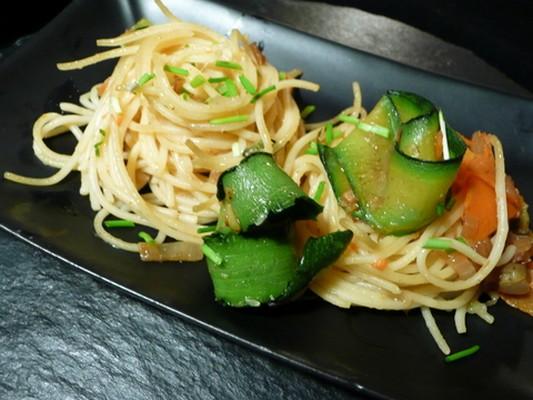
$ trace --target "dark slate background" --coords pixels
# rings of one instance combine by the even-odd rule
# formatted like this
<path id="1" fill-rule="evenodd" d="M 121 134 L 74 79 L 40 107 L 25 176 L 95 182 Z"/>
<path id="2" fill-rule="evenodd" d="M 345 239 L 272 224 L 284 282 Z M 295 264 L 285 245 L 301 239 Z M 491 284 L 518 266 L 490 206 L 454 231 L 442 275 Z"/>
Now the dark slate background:
<path id="1" fill-rule="evenodd" d="M 227 341 L 121 294 L 99 282 L 4 232 L 0 233 L 0 399 L 227 399 L 309 399 L 322 398 L 337 399 L 360 398 L 353 393 Z M 516 0 L 486 2 L 434 1 L 411 0 L 400 2 L 393 0 L 375 1 L 367 0 L 316 2 L 289 0 L 226 0 L 221 2 L 345 44 L 428 70 L 495 87 L 508 92 L 529 96 L 529 91 L 533 91 L 531 38 L 533 33 L 533 2 Z M 18 38 L 34 33 L 56 15 L 69 1 L 49 2 L 47 9 L 27 15 L 27 3 L 11 3 L 7 14 L 21 22 L 0 37 L 0 47 L 6 49 Z M 16 50 L 16 46 L 1 53 L 0 61 Z"/>

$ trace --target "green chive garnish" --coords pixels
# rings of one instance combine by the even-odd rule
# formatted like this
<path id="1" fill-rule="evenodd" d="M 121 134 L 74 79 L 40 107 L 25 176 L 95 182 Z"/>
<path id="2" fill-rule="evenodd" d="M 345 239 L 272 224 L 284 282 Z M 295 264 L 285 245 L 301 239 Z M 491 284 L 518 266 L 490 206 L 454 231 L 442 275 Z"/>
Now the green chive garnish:
<path id="1" fill-rule="evenodd" d="M 455 250 L 450 246 L 450 241 L 449 239 L 441 238 L 429 238 L 423 246 L 423 248 L 427 249 L 436 250 L 451 251 Z"/>
<path id="2" fill-rule="evenodd" d="M 449 355 L 445 357 L 445 361 L 448 362 L 453 362 L 458 360 L 472 355 L 479 351 L 480 347 L 479 345 L 475 345 L 471 347 L 466 349 Z"/>
<path id="3" fill-rule="evenodd" d="M 246 91 L 248 93 L 251 95 L 255 95 L 257 91 L 256 89 L 248 78 L 246 78 L 246 76 L 241 74 L 240 76 L 239 74 L 239 80 L 241 83 L 241 84 Z"/>
<path id="4" fill-rule="evenodd" d="M 221 60 L 217 60 L 215 63 L 215 64 L 217 67 L 226 68 L 230 69 L 241 70 L 242 68 L 240 64 L 234 62 Z"/>
<path id="5" fill-rule="evenodd" d="M 341 114 L 337 117 L 341 121 L 352 124 L 356 126 L 360 129 L 369 132 L 388 138 L 390 134 L 390 130 L 388 128 L 377 125 L 366 123 L 359 120 L 358 118 Z"/>
<path id="6" fill-rule="evenodd" d="M 101 141 L 99 142 L 94 145 L 95 151 L 96 156 L 99 157 L 100 155 L 100 146 L 103 142 Z"/>
<path id="7" fill-rule="evenodd" d="M 333 132 L 333 124 L 330 122 L 326 124 L 325 129 L 325 134 L 326 144 L 329 145 L 331 144 L 334 139 Z"/>
<path id="8" fill-rule="evenodd" d="M 325 182 L 323 181 L 321 181 L 318 186 L 316 191 L 313 197 L 313 201 L 314 200 L 318 203 L 320 200 L 324 192 L 325 186 Z"/>
<path id="9" fill-rule="evenodd" d="M 201 227 L 197 229 L 197 233 L 199 234 L 213 232 L 216 230 L 216 226 L 214 225 L 210 225 L 212 226 L 207 226 Z"/>
<path id="10" fill-rule="evenodd" d="M 390 134 L 390 130 L 388 128 L 377 125 L 365 123 L 366 122 L 359 122 L 358 124 L 358 128 L 362 130 L 376 134 L 385 138 L 388 138 Z"/>
<path id="11" fill-rule="evenodd" d="M 255 94 L 251 100 L 251 102 L 252 104 L 256 102 L 259 99 L 268 93 L 275 90 L 276 89 L 276 85 L 272 85 L 268 87 Z"/>
<path id="12" fill-rule="evenodd" d="M 304 152 L 307 154 L 316 155 L 318 154 L 318 150 L 317 143 L 315 142 L 311 142 L 308 149 Z"/>
<path id="13" fill-rule="evenodd" d="M 466 239 L 462 236 L 457 236 L 456 238 L 455 236 L 455 240 L 456 240 L 468 246 L 470 246 L 470 245 Z"/>
<path id="14" fill-rule="evenodd" d="M 104 225 L 108 228 L 126 228 L 135 227 L 135 223 L 133 221 L 121 219 L 118 219 L 114 220 L 110 220 L 104 221 Z"/>
<path id="15" fill-rule="evenodd" d="M 210 124 L 215 125 L 229 124 L 230 123 L 245 122 L 249 119 L 248 115 L 235 115 L 237 116 L 226 117 L 213 119 L 209 121 Z"/>
<path id="16" fill-rule="evenodd" d="M 96 156 L 99 157 L 100 155 L 100 146 L 104 143 L 104 139 L 102 138 L 101 140 L 94 145 L 95 151 Z M 106 133 L 107 132 L 103 129 L 99 129 L 99 133 L 103 136 L 101 137 L 105 137 Z"/>
<path id="17" fill-rule="evenodd" d="M 167 64 L 164 66 L 164 70 L 171 73 L 178 75 L 184 76 L 188 76 L 189 75 L 189 71 L 183 68 L 172 66 Z"/>
<path id="18" fill-rule="evenodd" d="M 202 251 L 205 256 L 210 260 L 217 265 L 220 265 L 223 261 L 220 255 L 217 253 L 211 248 L 207 245 L 206 244 L 202 245 Z"/>
<path id="19" fill-rule="evenodd" d="M 237 88 L 233 80 L 229 79 L 227 79 L 227 80 L 223 82 L 217 90 L 222 96 L 229 97 L 234 97 L 238 95 L 239 93 Z"/>
<path id="20" fill-rule="evenodd" d="M 186 101 L 190 98 L 190 96 L 189 92 L 185 91 L 184 90 L 181 94 L 182 99 Z"/>
<path id="21" fill-rule="evenodd" d="M 155 241 L 149 233 L 142 231 L 138 233 L 138 236 L 142 239 L 147 243 L 155 243 Z"/>
<path id="22" fill-rule="evenodd" d="M 191 80 L 190 85 L 194 88 L 196 88 L 202 85 L 206 82 L 206 79 L 201 75 L 197 75 Z"/>
<path id="23" fill-rule="evenodd" d="M 280 71 L 279 74 L 279 80 L 285 80 L 286 78 L 286 72 L 284 71 Z"/>
<path id="24" fill-rule="evenodd" d="M 337 139 L 337 138 L 342 136 L 343 135 L 342 131 L 341 131 L 337 129 L 333 129 L 333 139 Z"/>
<path id="25" fill-rule="evenodd" d="M 360 122 L 360 120 L 359 119 L 355 117 L 342 114 L 337 117 L 340 121 L 352 124 L 357 126 Z"/>
<path id="26" fill-rule="evenodd" d="M 143 18 L 139 20 L 130 28 L 134 30 L 139 30 L 144 29 L 152 25 L 152 22 L 149 20 L 145 18 Z"/>
<path id="27" fill-rule="evenodd" d="M 303 110 L 301 113 L 301 118 L 304 119 L 306 118 L 312 113 L 316 110 L 316 106 L 314 105 L 307 105 Z"/>
<path id="28" fill-rule="evenodd" d="M 155 77 L 155 74 L 153 73 L 145 73 L 138 79 L 137 84 L 137 88 L 141 87 L 151 80 Z"/>
<path id="29" fill-rule="evenodd" d="M 229 79 L 228 77 L 215 77 L 213 78 L 209 78 L 208 81 L 210 83 L 220 83 L 225 81 Z"/>

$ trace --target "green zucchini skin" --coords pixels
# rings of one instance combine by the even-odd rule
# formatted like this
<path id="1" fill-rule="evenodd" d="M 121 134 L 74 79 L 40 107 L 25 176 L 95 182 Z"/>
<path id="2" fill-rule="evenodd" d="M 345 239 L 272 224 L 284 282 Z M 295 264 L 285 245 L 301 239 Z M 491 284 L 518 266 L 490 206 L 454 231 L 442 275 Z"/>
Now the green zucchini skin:
<path id="1" fill-rule="evenodd" d="M 341 165 L 338 160 L 335 152 L 331 147 L 318 143 L 318 150 L 321 161 L 324 166 L 330 183 L 334 193 L 340 205 L 350 214 L 356 210 L 355 196 L 349 181 Z"/>
<path id="2" fill-rule="evenodd" d="M 261 225 L 267 221 L 271 223 L 287 220 L 315 219 L 322 210 L 322 206 L 308 196 L 299 187 L 275 162 L 270 153 L 256 152 L 243 159 L 240 164 L 224 172 L 219 179 L 218 183 L 217 198 L 223 202 L 222 207 L 231 207 L 238 220 L 241 232 L 245 232 Z"/>
<path id="3" fill-rule="evenodd" d="M 438 113 L 437 111 L 414 118 L 403 125 L 399 142 L 399 150 L 403 153 L 413 158 L 428 161 L 436 161 L 438 160 L 434 143 L 439 129 Z"/>
<path id="4" fill-rule="evenodd" d="M 440 128 L 437 109 L 426 99 L 412 93 L 389 91 L 378 102 L 374 108 L 363 121 L 388 128 L 393 134 L 385 137 L 368 132 L 356 127 L 341 143 L 331 150 L 335 157 L 327 155 L 330 150 L 323 151 L 327 157 L 321 157 L 335 192 L 335 187 L 343 181 L 340 173 L 344 174 L 358 202 L 357 217 L 361 218 L 383 234 L 403 234 L 415 231 L 425 226 L 437 217 L 437 206 L 443 202 L 455 178 L 464 154 L 466 146 L 458 133 L 446 124 L 446 131 L 450 152 L 450 159 L 438 161 L 434 143 Z"/>
<path id="5" fill-rule="evenodd" d="M 216 232 L 204 238 L 208 269 L 213 285 L 216 300 L 228 306 L 237 307 L 260 306 L 266 304 L 277 304 L 291 299 L 304 290 L 315 275 L 321 270 L 337 260 L 351 241 L 353 234 L 347 231 L 331 233 L 317 238 L 309 238 L 303 247 L 302 254 L 297 254 L 293 226 L 296 220 L 313 220 L 322 210 L 322 206 L 305 194 L 299 187 L 275 162 L 271 154 L 256 151 L 242 160 L 240 164 L 224 172 L 219 179 L 217 195 L 222 204 Z M 227 222 L 230 214 L 232 221 Z"/>
<path id="6" fill-rule="evenodd" d="M 343 253 L 353 236 L 352 232 L 341 231 L 315 238 L 309 238 L 304 247 L 302 256 L 298 257 L 289 238 L 289 234 L 285 231 L 258 235 L 238 234 L 234 233 L 226 234 L 218 233 L 205 238 L 205 243 L 222 259 L 218 264 L 208 257 L 207 262 L 215 293 L 216 300 L 228 306 L 236 307 L 259 306 L 265 304 L 274 304 L 289 299 L 306 288 L 310 281 L 319 271 L 332 263 Z"/>

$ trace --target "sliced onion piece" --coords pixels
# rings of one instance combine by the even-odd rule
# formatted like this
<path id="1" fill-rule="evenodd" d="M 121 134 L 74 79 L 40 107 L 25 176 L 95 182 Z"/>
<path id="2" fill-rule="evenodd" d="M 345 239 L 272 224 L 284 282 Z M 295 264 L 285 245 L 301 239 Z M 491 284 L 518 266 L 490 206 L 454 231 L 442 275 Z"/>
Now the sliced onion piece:
<path id="1" fill-rule="evenodd" d="M 474 265 L 471 260 L 462 254 L 458 253 L 454 253 L 449 256 L 450 261 L 449 265 L 458 275 L 460 279 L 465 280 L 472 276 L 476 273 L 476 269 Z"/>
<path id="2" fill-rule="evenodd" d="M 533 283 L 530 282 L 530 289 L 529 294 L 520 296 L 501 294 L 501 298 L 509 305 L 520 310 L 521 311 L 530 315 L 533 316 Z M 530 265 L 529 269 L 530 281 L 533 281 L 533 270 Z M 528 264 L 531 265 L 531 263 Z"/>
<path id="3" fill-rule="evenodd" d="M 510 263 L 501 268 L 499 279 L 499 283 L 498 292 L 511 295 L 524 295 L 529 294 L 530 290 L 529 281 L 529 273 L 525 265 L 516 263 Z"/>
<path id="4" fill-rule="evenodd" d="M 201 245 L 193 243 L 183 242 L 173 242 L 158 244 L 160 243 L 146 243 L 142 242 L 138 244 L 140 257 L 142 261 L 154 262 L 173 261 L 200 261 L 203 257 Z"/>

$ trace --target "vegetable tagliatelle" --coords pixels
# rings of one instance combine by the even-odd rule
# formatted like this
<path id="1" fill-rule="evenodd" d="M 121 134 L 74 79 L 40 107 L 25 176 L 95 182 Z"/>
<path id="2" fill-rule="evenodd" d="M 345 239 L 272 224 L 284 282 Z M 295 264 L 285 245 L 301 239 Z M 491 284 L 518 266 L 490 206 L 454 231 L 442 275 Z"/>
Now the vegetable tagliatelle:
<path id="1" fill-rule="evenodd" d="M 38 186 L 57 184 L 73 171 L 80 172 L 80 194 L 88 197 L 95 214 L 94 228 L 99 237 L 118 249 L 140 253 L 146 260 L 198 260 L 202 258 L 202 238 L 219 216 L 220 207 L 216 196 L 218 179 L 222 172 L 238 164 L 249 150 L 258 149 L 272 154 L 284 171 L 324 208 L 317 221 L 300 223 L 298 229 L 301 235 L 322 234 L 343 230 L 353 231 L 353 239 L 344 255 L 331 267 L 322 271 L 311 283 L 311 289 L 325 300 L 340 307 L 361 306 L 385 310 L 405 310 L 420 308 L 425 322 L 441 350 L 448 355 L 450 350 L 431 313 L 431 309 L 454 311 L 457 332 L 466 333 L 466 314 L 476 314 L 489 323 L 493 321 L 486 304 L 479 301 L 480 285 L 498 266 L 514 258 L 516 250 L 507 242 L 509 233 L 504 159 L 501 145 L 494 135 L 489 137 L 494 156 L 497 228 L 492 238 L 488 255 L 461 241 L 465 200 L 459 197 L 453 206 L 422 230 L 401 236 L 379 234 L 368 224 L 350 215 L 339 205 L 322 164 L 313 147 L 317 141 L 334 146 L 352 132 L 353 126 L 336 118 L 321 123 L 305 125 L 292 93 L 295 88 L 318 91 L 319 85 L 298 78 L 300 71 L 280 72 L 267 61 L 259 48 L 235 29 L 228 38 L 204 27 L 179 20 L 160 2 L 156 1 L 169 21 L 160 25 L 139 24 L 117 37 L 98 40 L 97 45 L 111 49 L 77 61 L 58 64 L 60 70 L 80 69 L 108 59 L 119 59 L 112 74 L 80 98 L 80 104 L 60 103 L 61 113 L 45 113 L 35 123 L 33 129 L 33 150 L 44 164 L 57 168 L 58 172 L 47 178 L 28 178 L 7 171 L 4 178 L 19 183 Z M 448 246 L 478 267 L 462 276 L 455 267 L 456 259 L 444 251 L 426 248 L 429 239 L 445 239 Z M 47 146 L 46 139 L 70 132 L 78 142 L 71 155 L 58 153 Z M 143 226 L 155 231 L 155 237 L 140 231 L 141 239 L 160 248 L 121 239 L 112 228 Z M 362 120 L 365 116 L 359 85 L 354 83 L 354 103 L 342 113 Z M 231 225 L 239 222 L 230 215 L 225 215 Z M 303 112 L 304 117 L 315 109 L 309 108 Z"/>

